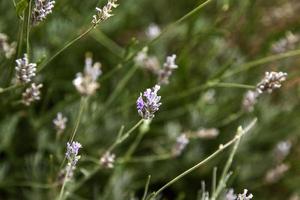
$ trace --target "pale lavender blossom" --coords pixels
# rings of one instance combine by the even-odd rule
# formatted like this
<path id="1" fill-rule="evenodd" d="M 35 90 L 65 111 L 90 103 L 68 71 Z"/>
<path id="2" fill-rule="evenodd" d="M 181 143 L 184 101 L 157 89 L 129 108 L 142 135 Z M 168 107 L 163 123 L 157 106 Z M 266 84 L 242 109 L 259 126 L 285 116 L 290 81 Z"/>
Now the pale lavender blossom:
<path id="1" fill-rule="evenodd" d="M 271 48 L 274 53 L 283 53 L 289 50 L 291 50 L 295 49 L 296 45 L 300 40 L 300 36 L 298 35 L 293 34 L 292 32 L 288 31 L 285 36 L 285 37 L 274 43 Z"/>
<path id="2" fill-rule="evenodd" d="M 88 54 L 85 60 L 85 64 L 84 73 L 78 73 L 77 72 L 76 77 L 73 81 L 73 84 L 76 88 L 77 90 L 80 94 L 88 96 L 94 94 L 95 92 L 99 87 L 99 83 L 97 83 L 97 78 L 102 74 L 101 69 L 101 65 L 99 62 L 93 63 L 92 59 Z"/>
<path id="3" fill-rule="evenodd" d="M 144 119 L 150 119 L 154 118 L 154 113 L 158 111 L 161 104 L 160 102 L 161 96 L 158 96 L 157 93 L 160 89 L 160 87 L 159 85 L 155 85 L 152 89 L 148 88 L 142 95 L 142 92 L 136 102 L 137 106 L 137 109 L 140 116 Z"/>
<path id="4" fill-rule="evenodd" d="M 198 137 L 204 139 L 211 139 L 216 138 L 219 134 L 219 130 L 215 128 L 203 128 L 199 129 L 196 133 L 196 137 Z"/>
<path id="5" fill-rule="evenodd" d="M 78 156 L 79 150 L 79 149 L 83 147 L 82 146 L 79 142 L 73 141 L 70 144 L 68 141 L 67 145 L 66 158 L 68 162 L 65 171 L 66 169 L 66 174 L 65 178 L 68 180 L 72 178 L 73 176 L 74 171 L 76 168 L 77 163 L 79 160 L 81 156 L 79 154 Z"/>
<path id="6" fill-rule="evenodd" d="M 225 200 L 236 200 L 237 196 L 234 192 L 234 191 L 232 188 L 228 190 L 225 196 Z"/>
<path id="7" fill-rule="evenodd" d="M 40 89 L 44 86 L 41 84 L 36 85 L 35 83 L 32 83 L 29 88 L 26 89 L 25 92 L 22 93 L 22 103 L 26 105 L 27 106 L 29 106 L 32 102 L 40 100 L 40 96 L 41 94 Z"/>
<path id="8" fill-rule="evenodd" d="M 18 82 L 23 84 L 28 83 L 32 81 L 32 78 L 36 76 L 36 66 L 38 66 L 34 63 L 29 63 L 28 59 L 27 54 L 24 54 L 24 57 L 16 60 L 16 64 L 17 64 L 15 68 L 16 72 L 16 78 Z"/>
<path id="9" fill-rule="evenodd" d="M 269 170 L 266 175 L 265 177 L 265 181 L 268 183 L 275 183 L 279 181 L 289 169 L 290 168 L 289 165 L 288 165 L 284 163 L 281 164 L 280 164 L 274 168 Z"/>
<path id="10" fill-rule="evenodd" d="M 270 93 L 275 89 L 279 88 L 282 86 L 282 82 L 284 82 L 285 81 L 287 77 L 287 73 L 283 72 L 267 72 L 266 71 L 265 76 L 260 83 L 258 83 L 256 89 L 259 94 L 263 94 L 261 93 L 266 92 Z"/>
<path id="11" fill-rule="evenodd" d="M 245 111 L 250 112 L 252 112 L 254 109 L 254 105 L 257 103 L 257 99 L 259 95 L 260 94 L 256 91 L 249 90 L 249 92 L 248 90 L 244 96 L 242 103 L 242 107 Z"/>
<path id="12" fill-rule="evenodd" d="M 161 85 L 165 85 L 169 83 L 169 78 L 172 74 L 172 71 L 178 67 L 175 62 L 176 58 L 176 56 L 174 53 L 172 56 L 168 56 L 166 59 L 166 61 L 163 66 L 163 69 L 161 69 L 158 75 L 158 84 Z"/>
<path id="13" fill-rule="evenodd" d="M 276 155 L 274 155 L 277 161 L 278 162 L 282 162 L 289 154 L 292 146 L 292 142 L 288 140 L 284 140 L 277 143 L 277 144 L 275 148 L 274 153 Z"/>
<path id="14" fill-rule="evenodd" d="M 68 120 L 66 117 L 65 118 L 61 112 L 59 112 L 56 117 L 53 121 L 53 123 L 55 127 L 56 130 L 60 133 L 64 131 L 66 127 L 66 124 Z"/>
<path id="15" fill-rule="evenodd" d="M 47 0 L 35 0 L 34 2 L 34 6 L 32 12 L 31 18 L 33 26 L 34 25 L 36 25 L 45 20 L 48 14 L 52 13 L 52 9 L 54 8 L 55 1 Z"/>
<path id="16" fill-rule="evenodd" d="M 118 1 L 116 0 L 108 0 L 107 4 L 101 9 L 101 8 L 96 7 L 96 15 L 93 15 L 92 25 L 93 24 L 95 26 L 101 22 L 102 21 L 104 21 L 113 16 L 112 12 L 113 8 L 115 8 L 119 5 L 115 3 Z"/>
<path id="17" fill-rule="evenodd" d="M 153 39 L 159 36 L 161 32 L 161 30 L 159 26 L 153 23 L 149 25 L 146 30 L 146 35 L 149 39 Z"/>
<path id="18" fill-rule="evenodd" d="M 149 56 L 148 53 L 148 49 L 149 48 L 145 47 L 135 56 L 134 61 L 136 65 L 151 72 L 156 75 L 159 74 L 160 70 L 160 64 L 158 58 L 154 56 Z"/>
<path id="19" fill-rule="evenodd" d="M 250 194 L 247 194 L 248 192 L 247 188 L 246 190 L 245 188 L 244 191 L 242 194 L 238 194 L 238 196 L 237 200 L 250 200 L 254 197 L 253 196 L 250 192 Z"/>
<path id="20" fill-rule="evenodd" d="M 3 52 L 6 58 L 10 58 L 15 54 L 16 48 L 16 42 L 13 42 L 9 44 L 7 35 L 6 35 L 2 33 L 0 33 L 0 52 Z"/>
<path id="21" fill-rule="evenodd" d="M 183 151 L 185 149 L 189 142 L 189 140 L 186 134 L 181 134 L 180 136 L 176 138 L 176 143 L 173 148 L 172 153 L 175 156 L 179 156 Z"/>
<path id="22" fill-rule="evenodd" d="M 111 152 L 107 152 L 100 158 L 100 162 L 101 166 L 103 166 L 105 168 L 112 168 L 114 167 L 115 157 L 116 157 L 115 154 L 109 153 Z"/>

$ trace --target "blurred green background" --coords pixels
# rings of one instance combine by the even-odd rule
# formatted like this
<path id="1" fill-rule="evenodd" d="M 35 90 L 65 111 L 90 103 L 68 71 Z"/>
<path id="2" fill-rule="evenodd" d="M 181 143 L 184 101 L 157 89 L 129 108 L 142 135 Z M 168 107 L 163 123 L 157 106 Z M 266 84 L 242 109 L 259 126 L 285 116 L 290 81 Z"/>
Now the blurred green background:
<path id="1" fill-rule="evenodd" d="M 59 55 L 42 71 L 37 75 L 36 80 L 44 84 L 40 101 L 29 107 L 14 103 L 21 98 L 22 88 L 0 94 L 0 199 L 53 199 L 59 191 L 59 187 L 47 187 L 55 181 L 59 167 L 64 157 L 67 141 L 75 124 L 80 102 L 80 97 L 72 83 L 76 73 L 83 70 L 86 51 L 93 53 L 93 59 L 102 63 L 103 74 L 98 82 L 102 85 L 97 93 L 89 98 L 79 128 L 76 140 L 82 144 L 81 156 L 73 183 L 78 182 L 97 165 L 97 161 L 103 153 L 116 139 L 120 127 L 124 125 L 126 131 L 140 120 L 135 107 L 135 102 L 140 92 L 156 84 L 156 76 L 141 67 L 136 69 L 132 55 L 147 45 L 151 56 L 156 56 L 162 64 L 168 55 L 177 54 L 178 69 L 174 71 L 169 84 L 160 91 L 162 106 L 151 123 L 149 131 L 145 134 L 129 162 L 116 162 L 114 169 L 101 169 L 71 194 L 70 199 L 141 199 L 148 175 L 152 176 L 149 189 L 153 192 L 174 177 L 211 154 L 219 145 L 231 139 L 239 125 L 245 125 L 256 116 L 258 120 L 255 129 L 243 139 L 231 168 L 233 174 L 228 184 L 238 192 L 246 188 L 254 195 L 254 199 L 297 200 L 300 194 L 300 156 L 299 139 L 300 117 L 299 56 L 288 56 L 279 60 L 281 54 L 272 51 L 272 45 L 285 38 L 288 31 L 297 36 L 300 30 L 300 2 L 296 0 L 214 0 L 202 9 L 180 23 L 169 26 L 203 2 L 194 0 L 119 0 L 120 6 L 114 10 L 114 17 L 100 24 L 97 28 Z M 31 29 L 30 38 L 32 60 L 38 63 L 46 59 L 89 26 L 98 1 L 63 0 L 56 2 L 53 12 L 45 21 Z M 217 87 L 201 89 L 202 85 L 211 80 L 219 79 L 223 82 L 256 85 L 263 77 L 265 71 L 284 71 L 289 73 L 288 79 L 282 88 L 260 98 L 253 112 L 245 112 L 241 106 L 244 94 L 248 89 L 231 87 Z M 161 199 L 195 200 L 201 187 L 202 180 L 210 190 L 213 167 L 219 167 L 218 177 L 228 157 L 228 150 L 163 191 Z M 169 155 L 177 138 L 183 131 L 198 131 L 201 127 L 218 129 L 220 134 L 214 139 L 193 138 L 180 156 L 157 160 L 148 159 L 154 156 Z M 9 36 L 9 41 L 17 41 L 21 21 L 17 16 L 12 0 L 0 0 L 0 32 Z M 11 69 L 14 69 L 16 56 L 6 60 L 2 53 L 0 57 L 1 88 L 10 85 Z M 57 112 L 61 112 L 68 117 L 67 129 L 57 141 L 52 122 Z M 266 182 L 266 174 L 281 163 L 285 163 L 290 167 L 277 181 Z M 282 141 L 289 141 L 292 145 L 289 154 L 278 164 L 276 145 Z M 116 148 L 114 152 L 121 159 L 140 132 L 136 130 L 127 140 Z M 150 24 L 157 24 L 165 33 L 153 42 L 145 33 Z M 256 63 L 251 62 L 270 56 L 274 59 Z M 296 43 L 285 52 L 296 50 L 300 43 Z M 223 76 L 237 70 L 236 74 Z M 102 7 L 107 1 L 100 1 Z"/>

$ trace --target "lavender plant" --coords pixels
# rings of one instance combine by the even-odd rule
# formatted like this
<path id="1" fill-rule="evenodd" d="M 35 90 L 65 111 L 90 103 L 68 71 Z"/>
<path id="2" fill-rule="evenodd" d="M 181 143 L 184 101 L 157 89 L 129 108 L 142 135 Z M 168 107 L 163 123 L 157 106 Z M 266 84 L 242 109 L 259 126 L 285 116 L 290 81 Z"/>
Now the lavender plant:
<path id="1" fill-rule="evenodd" d="M 298 58 L 300 54 L 297 11 L 300 11 L 299 3 L 295 0 L 287 2 L 276 0 L 271 4 L 261 1 L 206 0 L 202 2 L 190 1 L 152 1 L 148 0 L 132 1 L 87 1 L 17 0 L 19 1 L 0 1 L 0 33 L 0 54 L 0 199 L 105 199 L 110 200 L 131 199 L 152 200 L 157 199 L 238 200 L 261 199 L 281 199 L 294 200 L 299 198 L 297 176 L 298 172 L 299 120 L 299 80 Z M 94 56 L 84 53 L 88 50 L 94 52 Z M 231 135 L 233 129 L 240 125 L 235 134 Z M 83 72 L 80 62 L 85 59 Z M 259 74 L 266 74 L 260 81 Z"/>

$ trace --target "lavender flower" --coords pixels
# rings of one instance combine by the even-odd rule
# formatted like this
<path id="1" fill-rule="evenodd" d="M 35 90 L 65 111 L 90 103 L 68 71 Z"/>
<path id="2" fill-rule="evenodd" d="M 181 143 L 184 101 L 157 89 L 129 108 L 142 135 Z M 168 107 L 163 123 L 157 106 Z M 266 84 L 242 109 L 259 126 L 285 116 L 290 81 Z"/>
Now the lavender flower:
<path id="1" fill-rule="evenodd" d="M 283 140 L 285 141 L 280 141 L 276 146 L 274 152 L 275 155 L 274 155 L 278 163 L 282 162 L 289 154 L 292 146 L 292 142 L 288 140 Z"/>
<path id="2" fill-rule="evenodd" d="M 261 94 L 264 92 L 266 92 L 271 93 L 273 90 L 281 87 L 281 83 L 286 80 L 287 76 L 287 73 L 281 72 L 267 72 L 266 71 L 265 76 L 261 82 L 257 84 L 257 91 L 260 95 Z"/>
<path id="3" fill-rule="evenodd" d="M 85 60 L 85 63 L 84 74 L 80 73 L 77 73 L 76 77 L 73 81 L 73 84 L 76 88 L 80 94 L 85 95 L 90 95 L 94 94 L 97 89 L 99 88 L 99 84 L 97 83 L 97 79 L 101 74 L 102 73 L 100 67 L 101 69 L 101 64 L 98 62 L 92 64 L 92 59 L 88 54 Z"/>
<path id="4" fill-rule="evenodd" d="M 244 96 L 242 104 L 242 108 L 246 111 L 248 112 L 252 112 L 254 110 L 254 106 L 257 102 L 257 99 L 259 95 L 260 94 L 256 91 L 249 90 L 249 92 L 248 90 Z"/>
<path id="5" fill-rule="evenodd" d="M 8 42 L 8 38 L 6 34 L 0 33 L 0 52 L 3 52 L 4 53 L 6 58 L 11 58 L 15 53 L 16 47 L 16 43 L 14 42 L 13 41 L 10 45 Z"/>
<path id="6" fill-rule="evenodd" d="M 66 168 L 66 176 L 65 176 L 67 180 L 71 179 L 73 176 L 74 170 L 76 169 L 76 165 L 79 159 L 80 159 L 80 155 L 78 155 L 79 149 L 83 147 L 82 146 L 79 142 L 74 141 L 70 143 L 68 141 L 67 146 L 66 157 L 68 161 Z"/>
<path id="7" fill-rule="evenodd" d="M 105 168 L 113 168 L 114 166 L 115 158 L 115 154 L 109 153 L 111 152 L 106 152 L 100 159 L 100 164 Z"/>
<path id="8" fill-rule="evenodd" d="M 16 72 L 16 77 L 18 82 L 23 83 L 23 84 L 31 82 L 33 77 L 35 77 L 36 73 L 36 64 L 34 63 L 29 63 L 28 59 L 27 54 L 24 54 L 24 57 L 16 60 L 16 64 L 17 64 L 15 68 Z"/>
<path id="9" fill-rule="evenodd" d="M 172 153 L 175 156 L 179 156 L 183 151 L 188 144 L 189 142 L 189 140 L 186 134 L 181 134 L 178 138 L 177 136 L 176 143 L 173 148 Z"/>
<path id="10" fill-rule="evenodd" d="M 272 169 L 268 171 L 265 177 L 265 181 L 268 183 L 274 183 L 280 180 L 289 169 L 289 165 L 283 163 L 279 165 Z"/>
<path id="11" fill-rule="evenodd" d="M 237 196 L 238 195 L 234 194 L 234 190 L 232 188 L 228 190 L 225 196 L 225 199 L 228 200 L 236 200 Z"/>
<path id="12" fill-rule="evenodd" d="M 253 196 L 252 194 L 247 195 L 248 191 L 249 190 L 245 189 L 244 190 L 243 194 L 238 194 L 238 196 L 237 200 L 250 200 L 254 197 Z"/>
<path id="13" fill-rule="evenodd" d="M 196 133 L 196 136 L 203 139 L 211 139 L 216 138 L 219 134 L 219 130 L 215 128 L 203 128 L 199 129 Z"/>
<path id="14" fill-rule="evenodd" d="M 48 14 L 52 13 L 52 10 L 54 6 L 55 2 L 54 0 L 53 1 L 49 0 L 35 0 L 34 3 L 34 5 L 32 13 L 32 23 L 33 25 L 37 25 L 41 22 L 45 20 Z"/>
<path id="15" fill-rule="evenodd" d="M 23 92 L 22 97 L 23 98 L 22 101 L 26 106 L 28 106 L 33 102 L 39 100 L 40 100 L 40 96 L 41 94 L 40 89 L 41 89 L 43 85 L 41 84 L 37 85 L 34 83 L 32 83 L 30 87 L 25 90 L 25 92 Z"/>
<path id="16" fill-rule="evenodd" d="M 281 39 L 272 45 L 272 51 L 275 53 L 283 53 L 289 50 L 295 49 L 296 45 L 300 40 L 300 36 L 298 35 L 293 34 L 292 32 L 288 31 L 285 36 L 285 37 Z"/>
<path id="17" fill-rule="evenodd" d="M 144 119 L 150 119 L 154 118 L 154 113 L 158 111 L 161 104 L 160 101 L 161 97 L 157 95 L 158 90 L 159 92 L 160 87 L 159 85 L 155 85 L 152 89 L 147 89 L 142 95 L 142 92 L 136 102 L 137 106 L 137 109 L 140 116 Z"/>
<path id="18" fill-rule="evenodd" d="M 178 67 L 175 62 L 176 58 L 176 55 L 173 54 L 172 56 L 168 56 L 166 59 L 166 61 L 163 66 L 163 70 L 162 68 L 158 75 L 158 84 L 160 85 L 165 84 L 165 85 L 169 83 L 169 78 L 172 74 L 172 71 Z"/>
<path id="19" fill-rule="evenodd" d="M 96 8 L 96 13 L 97 11 L 96 15 L 93 15 L 92 25 L 93 24 L 95 26 L 101 22 L 101 21 L 105 21 L 106 20 L 112 16 L 113 16 L 112 12 L 113 8 L 115 8 L 119 5 L 115 3 L 118 1 L 116 0 L 108 0 L 108 3 L 101 9 L 97 7 Z"/>
<path id="20" fill-rule="evenodd" d="M 149 39 L 153 39 L 160 35 L 161 31 L 160 27 L 157 25 L 153 23 L 149 25 L 146 30 L 146 35 Z"/>
<path id="21" fill-rule="evenodd" d="M 67 118 L 62 115 L 63 114 L 59 112 L 58 114 L 57 112 L 57 117 L 53 120 L 53 124 L 54 124 L 56 130 L 60 133 L 64 131 L 66 127 L 66 123 L 68 120 Z"/>
<path id="22" fill-rule="evenodd" d="M 147 70 L 148 70 L 154 74 L 158 74 L 160 70 L 160 64 L 157 58 L 158 57 L 153 56 L 149 56 L 148 53 L 148 48 L 146 47 L 139 52 L 138 53 L 134 59 L 136 65 Z"/>

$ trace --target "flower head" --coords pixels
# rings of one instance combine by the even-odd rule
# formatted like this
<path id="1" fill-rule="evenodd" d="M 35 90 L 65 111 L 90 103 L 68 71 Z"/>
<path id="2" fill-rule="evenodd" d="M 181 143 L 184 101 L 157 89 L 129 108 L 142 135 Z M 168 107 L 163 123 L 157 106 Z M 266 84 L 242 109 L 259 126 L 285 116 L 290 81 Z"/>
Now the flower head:
<path id="1" fill-rule="evenodd" d="M 66 127 L 66 123 L 68 120 L 67 118 L 62 115 L 63 114 L 59 112 L 58 114 L 57 112 L 57 117 L 53 120 L 53 124 L 54 124 L 56 130 L 61 133 L 62 132 L 64 131 Z"/>
<path id="2" fill-rule="evenodd" d="M 271 93 L 273 90 L 281 87 L 281 83 L 286 80 L 287 76 L 287 73 L 281 72 L 267 72 L 266 71 L 265 76 L 260 83 L 258 83 L 256 89 L 259 94 L 266 92 Z"/>
<path id="3" fill-rule="evenodd" d="M 16 47 L 16 43 L 14 42 L 13 41 L 10 45 L 8 42 L 8 38 L 6 34 L 0 33 L 0 52 L 3 52 L 4 53 L 6 58 L 11 58 L 15 53 Z"/>
<path id="4" fill-rule="evenodd" d="M 169 83 L 169 78 L 172 74 L 172 71 L 178 67 L 175 62 L 176 58 L 176 56 L 174 53 L 172 56 L 168 56 L 166 59 L 166 61 L 163 66 L 163 69 L 161 69 L 158 75 L 158 81 L 159 85 L 165 84 L 165 85 Z"/>
<path id="5" fill-rule="evenodd" d="M 237 200 L 250 200 L 254 197 L 253 196 L 252 194 L 247 195 L 248 191 L 247 189 L 244 189 L 244 192 L 242 194 L 238 194 L 238 196 Z"/>
<path id="6" fill-rule="evenodd" d="M 73 84 L 76 88 L 80 94 L 85 95 L 90 95 L 94 94 L 97 89 L 99 88 L 99 84 L 97 83 L 97 79 L 101 74 L 102 73 L 100 67 L 101 69 L 101 64 L 98 62 L 92 64 L 92 58 L 88 55 L 87 55 L 85 60 L 85 64 L 84 73 L 77 73 L 76 77 L 73 81 Z"/>
<path id="7" fill-rule="evenodd" d="M 186 134 L 181 134 L 178 138 L 177 136 L 176 143 L 173 148 L 172 153 L 175 156 L 179 156 L 188 144 L 189 142 L 189 140 Z"/>
<path id="8" fill-rule="evenodd" d="M 35 77 L 36 73 L 36 64 L 34 63 L 29 63 L 28 59 L 27 54 L 24 54 L 24 57 L 16 60 L 16 64 L 17 64 L 15 68 L 16 72 L 16 77 L 18 82 L 23 83 L 27 83 L 31 82 L 33 77 Z"/>
<path id="9" fill-rule="evenodd" d="M 151 119 L 154 117 L 154 113 L 158 111 L 161 104 L 160 101 L 161 97 L 157 95 L 158 90 L 159 92 L 160 87 L 159 85 L 155 85 L 152 89 L 148 88 L 143 94 L 141 93 L 136 103 L 138 112 L 140 116 L 144 119 Z"/>
<path id="10" fill-rule="evenodd" d="M 160 35 L 161 31 L 160 27 L 157 25 L 153 23 L 149 25 L 146 30 L 146 35 L 149 39 L 153 39 Z"/>
<path id="11" fill-rule="evenodd" d="M 145 47 L 135 56 L 134 60 L 136 65 L 144 69 L 148 70 L 154 74 L 158 74 L 160 70 L 160 64 L 157 58 L 158 57 L 153 56 L 149 56 L 148 53 L 148 49 L 149 48 Z"/>
<path id="12" fill-rule="evenodd" d="M 234 194 L 234 190 L 232 188 L 228 190 L 225 196 L 225 199 L 228 200 L 236 200 L 237 196 L 238 195 Z"/>
<path id="13" fill-rule="evenodd" d="M 65 171 L 66 169 L 66 178 L 67 180 L 72 178 L 73 177 L 73 173 L 76 168 L 76 165 L 80 158 L 80 155 L 78 155 L 80 147 L 81 149 L 82 147 L 82 145 L 78 142 L 74 141 L 70 143 L 68 141 L 67 146 L 66 157 L 68 161 L 67 165 Z"/>
<path id="14" fill-rule="evenodd" d="M 35 83 L 32 83 L 29 88 L 26 89 L 24 93 L 23 91 L 22 98 L 23 98 L 22 101 L 26 106 L 28 106 L 33 102 L 39 100 L 40 100 L 40 96 L 41 94 L 40 89 L 44 86 L 41 84 L 36 85 Z"/>
<path id="15" fill-rule="evenodd" d="M 115 157 L 116 157 L 115 154 L 109 153 L 111 152 L 106 152 L 100 159 L 100 164 L 105 168 L 112 168 L 114 167 Z"/>
<path id="16" fill-rule="evenodd" d="M 97 11 L 96 15 L 93 15 L 92 25 L 93 23 L 95 26 L 101 22 L 101 21 L 105 21 L 106 20 L 112 16 L 113 16 L 112 12 L 113 8 L 115 8 L 119 5 L 115 3 L 118 1 L 116 0 L 108 0 L 107 4 L 101 9 L 101 8 L 96 7 L 96 13 Z"/>
<path id="17" fill-rule="evenodd" d="M 242 104 L 242 108 L 246 111 L 248 112 L 252 112 L 254 109 L 254 105 L 256 104 L 258 96 L 259 96 L 259 93 L 256 91 L 249 90 L 249 92 L 248 90 L 244 96 Z"/>
<path id="18" fill-rule="evenodd" d="M 32 24 L 35 25 L 39 24 L 41 22 L 46 19 L 47 15 L 51 13 L 55 3 L 55 1 L 47 0 L 35 0 L 34 3 L 34 7 L 32 13 Z"/>

